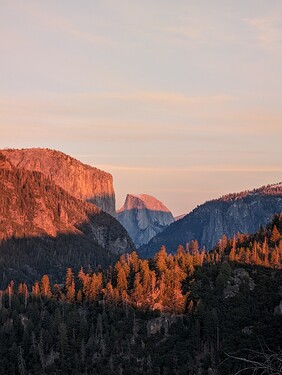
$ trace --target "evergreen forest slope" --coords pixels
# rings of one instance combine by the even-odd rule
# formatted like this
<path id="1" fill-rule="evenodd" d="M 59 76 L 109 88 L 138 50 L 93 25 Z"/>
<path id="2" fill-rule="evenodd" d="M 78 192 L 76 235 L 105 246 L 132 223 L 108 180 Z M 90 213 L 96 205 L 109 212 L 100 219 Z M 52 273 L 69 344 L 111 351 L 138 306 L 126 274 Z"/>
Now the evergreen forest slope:
<path id="1" fill-rule="evenodd" d="M 95 267 L 99 264 L 105 265 L 110 263 L 116 255 L 132 250 L 133 245 L 125 229 L 113 217 L 91 204 L 74 197 L 58 186 L 49 178 L 39 172 L 29 171 L 19 168 L 15 168 L 0 152 L 0 285 L 4 285 L 11 278 L 30 282 L 47 271 L 56 278 L 62 277 L 66 267 L 71 266 L 78 268 L 82 265 Z"/>
<path id="2" fill-rule="evenodd" d="M 76 275 L 69 267 L 63 284 L 51 284 L 46 274 L 30 288 L 24 283 L 10 282 L 6 290 L 0 293 L 0 374 L 113 374 L 173 374 L 180 375 L 189 374 L 234 375 L 239 371 L 250 375 L 255 368 L 244 372 L 247 360 L 261 368 L 257 373 L 279 374 L 281 369 L 282 316 L 282 216 L 275 216 L 270 224 L 253 235 L 230 238 L 223 237 L 210 254 L 199 248 L 196 241 L 192 241 L 186 249 L 179 245 L 176 255 L 168 255 L 164 246 L 151 260 L 141 260 L 135 252 L 121 256 L 115 266 L 96 272 L 81 269 Z M 264 367 L 271 364 L 272 370 L 264 373 Z"/>
<path id="3" fill-rule="evenodd" d="M 59 151 L 43 148 L 29 148 L 27 149 L 5 149 L 0 151 L 16 168 L 22 168 L 31 171 L 39 172 L 52 179 L 53 182 L 75 197 L 82 200 L 87 200 L 111 215 L 115 215 L 115 195 L 112 175 L 99 169 L 82 163 L 74 158 Z"/>
<path id="4" fill-rule="evenodd" d="M 153 237 L 148 244 L 139 248 L 138 251 L 142 256 L 150 257 L 159 249 L 161 245 L 165 245 L 170 252 L 175 252 L 179 244 L 183 245 L 192 240 L 197 240 L 202 247 L 205 246 L 207 250 L 211 250 L 224 234 L 228 237 L 232 237 L 239 232 L 246 234 L 256 232 L 260 225 L 265 226 L 272 218 L 274 214 L 280 214 L 282 211 L 282 183 L 260 187 L 251 191 L 245 191 L 240 193 L 230 194 L 214 200 L 205 203 L 199 206 L 181 219 L 171 224 L 162 232 Z"/>

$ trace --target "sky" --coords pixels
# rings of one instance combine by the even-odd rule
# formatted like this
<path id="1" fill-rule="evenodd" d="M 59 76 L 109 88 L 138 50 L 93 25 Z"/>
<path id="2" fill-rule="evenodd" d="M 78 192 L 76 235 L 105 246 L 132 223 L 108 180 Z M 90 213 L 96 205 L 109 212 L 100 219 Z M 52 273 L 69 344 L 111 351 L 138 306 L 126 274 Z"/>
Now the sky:
<path id="1" fill-rule="evenodd" d="M 140 1 L 130 0 L 0 0 L 0 148 L 46 147 L 63 151 L 84 162 L 110 172 L 113 176 L 118 208 L 122 205 L 127 193 L 145 193 L 157 197 L 176 215 L 186 213 L 205 201 L 226 194 L 282 181 L 281 145 L 282 135 L 282 0 L 144 0 Z"/>

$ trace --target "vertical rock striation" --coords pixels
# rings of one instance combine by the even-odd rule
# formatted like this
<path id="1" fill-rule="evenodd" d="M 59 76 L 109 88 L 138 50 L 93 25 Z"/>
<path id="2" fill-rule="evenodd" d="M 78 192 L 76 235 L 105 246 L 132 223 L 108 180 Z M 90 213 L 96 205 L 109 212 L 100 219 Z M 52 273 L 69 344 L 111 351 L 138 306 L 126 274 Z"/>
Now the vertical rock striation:
<path id="1" fill-rule="evenodd" d="M 78 199 L 54 183 L 52 179 L 39 172 L 16 167 L 0 152 L 0 287 L 5 282 L 4 278 L 7 273 L 14 279 L 30 280 L 34 277 L 40 277 L 44 271 L 61 280 L 67 267 L 94 267 L 99 264 L 106 265 L 115 260 L 117 255 L 134 250 L 134 246 L 125 229 L 115 218 L 98 208 L 93 204 Z"/>
<path id="2" fill-rule="evenodd" d="M 55 184 L 61 187 L 75 197 L 93 203 L 104 211 L 112 215 L 115 215 L 115 194 L 113 186 L 113 180 L 112 175 L 98 169 L 85 164 L 61 152 L 49 149 L 35 148 L 29 149 L 6 149 L 1 151 L 14 166 L 31 171 L 37 171 L 51 178 Z"/>
<path id="3" fill-rule="evenodd" d="M 120 223 L 126 228 L 137 248 L 138 247 L 149 242 L 151 238 L 165 229 L 170 224 L 174 221 L 173 215 L 163 203 L 151 196 L 146 194 L 136 195 L 128 194 L 122 208 L 118 210 L 116 216 Z"/>
<path id="4" fill-rule="evenodd" d="M 184 245 L 191 240 L 197 240 L 201 246 L 205 246 L 209 250 L 213 248 L 224 233 L 229 238 L 238 233 L 253 233 L 257 231 L 260 225 L 265 226 L 272 218 L 274 214 L 282 212 L 282 183 L 260 187 L 251 191 L 245 191 L 240 193 L 230 194 L 214 200 L 205 203 L 197 207 L 191 212 L 179 220 L 173 223 L 161 233 L 152 238 L 148 244 L 139 249 L 140 254 L 144 256 L 151 256 L 160 249 L 161 245 L 165 245 L 170 252 L 175 252 L 179 244 Z"/>

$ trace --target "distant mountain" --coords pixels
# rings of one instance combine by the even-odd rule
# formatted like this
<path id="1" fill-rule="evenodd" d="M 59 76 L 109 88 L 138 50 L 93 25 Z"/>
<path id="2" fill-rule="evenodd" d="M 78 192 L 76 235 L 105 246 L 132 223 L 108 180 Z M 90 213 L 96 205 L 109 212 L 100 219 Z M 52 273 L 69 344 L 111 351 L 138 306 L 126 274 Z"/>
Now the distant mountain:
<path id="1" fill-rule="evenodd" d="M 8 149 L 0 150 L 12 164 L 19 168 L 23 168 L 30 171 L 38 171 L 51 178 L 55 184 L 61 187 L 72 195 L 79 199 L 86 200 L 94 204 L 98 207 L 112 215 L 115 215 L 115 194 L 113 186 L 113 179 L 110 174 L 88 165 L 84 164 L 68 155 L 58 151 L 40 148 L 31 148 L 29 149 Z"/>
<path id="2" fill-rule="evenodd" d="M 161 232 L 170 224 L 174 221 L 173 215 L 164 204 L 152 196 L 145 194 L 138 195 L 128 194 L 124 204 L 121 209 L 117 211 L 116 217 L 119 222 L 126 228 L 137 248 L 138 247 L 149 242 L 149 240 L 157 234 Z"/>
<path id="3" fill-rule="evenodd" d="M 159 249 L 161 245 L 165 245 L 168 251 L 175 252 L 179 244 L 184 245 L 192 239 L 197 240 L 201 246 L 205 246 L 209 250 L 213 248 L 222 236 L 224 234 L 231 237 L 238 232 L 245 233 L 255 233 L 260 225 L 265 226 L 272 218 L 274 214 L 282 212 L 282 183 L 277 184 L 268 185 L 249 191 L 227 195 L 215 200 L 209 201 L 197 207 L 183 218 L 173 223 L 161 233 L 152 238 L 148 244 L 143 246 L 139 249 L 139 253 L 144 256 L 151 256 Z"/>
<path id="4" fill-rule="evenodd" d="M 174 221 L 177 221 L 181 219 L 185 216 L 186 216 L 186 214 L 183 214 L 179 215 L 175 217 L 174 216 Z"/>
<path id="5" fill-rule="evenodd" d="M 69 264 L 76 268 L 82 266 L 86 267 L 109 263 L 118 255 L 132 250 L 133 244 L 126 231 L 117 220 L 94 205 L 78 199 L 74 197 L 53 182 L 52 178 L 44 176 L 41 172 L 29 171 L 21 168 L 17 168 L 0 152 L 0 287 L 7 278 L 16 278 L 20 277 L 24 280 L 39 276 L 41 271 L 59 277 Z"/>

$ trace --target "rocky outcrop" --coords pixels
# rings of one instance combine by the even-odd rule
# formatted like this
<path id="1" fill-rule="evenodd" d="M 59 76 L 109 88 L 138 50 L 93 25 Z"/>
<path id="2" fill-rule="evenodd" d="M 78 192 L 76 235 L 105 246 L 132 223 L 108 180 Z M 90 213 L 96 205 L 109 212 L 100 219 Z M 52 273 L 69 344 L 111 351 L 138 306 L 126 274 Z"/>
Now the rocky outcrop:
<path id="1" fill-rule="evenodd" d="M 183 316 L 181 315 L 172 315 L 167 313 L 167 314 L 163 313 L 160 317 L 148 320 L 147 325 L 147 336 L 150 337 L 150 336 L 155 335 L 159 333 L 163 330 L 166 335 L 168 334 L 169 329 L 171 325 L 183 320 Z"/>
<path id="2" fill-rule="evenodd" d="M 39 269 L 47 258 L 51 268 L 56 264 L 56 269 L 60 268 L 60 272 L 65 272 L 66 267 L 83 265 L 88 267 L 95 264 L 109 264 L 115 256 L 132 250 L 134 246 L 126 231 L 117 220 L 97 207 L 93 204 L 77 199 L 55 184 L 53 180 L 39 172 L 31 171 L 14 167 L 0 152 L 0 250 L 1 254 L 0 265 L 0 272 L 17 267 L 21 262 L 20 258 L 24 258 L 19 273 L 25 267 L 30 267 L 34 270 Z"/>
<path id="3" fill-rule="evenodd" d="M 93 203 L 104 211 L 112 215 L 115 215 L 115 194 L 113 186 L 113 179 L 110 174 L 85 164 L 61 152 L 48 149 L 34 148 L 29 149 L 6 149 L 1 151 L 14 166 L 31 171 L 38 171 L 51 178 L 55 184 L 61 187 L 75 197 L 79 199 L 86 200 Z"/>
<path id="4" fill-rule="evenodd" d="M 250 291 L 254 290 L 255 286 L 254 280 L 251 277 L 248 271 L 242 268 L 236 268 L 232 273 L 232 275 L 225 288 L 223 291 L 223 294 L 225 299 L 230 298 L 232 298 L 238 294 L 240 289 L 241 285 L 244 284 L 247 286 Z"/>
<path id="5" fill-rule="evenodd" d="M 151 196 L 146 194 L 136 195 L 128 194 L 122 208 L 117 211 L 116 217 L 121 224 L 126 228 L 137 248 L 138 247 L 149 242 L 151 238 L 165 229 L 170 224 L 174 221 L 173 215 L 163 203 Z"/>
<path id="6" fill-rule="evenodd" d="M 275 315 L 279 315 L 282 316 L 282 300 L 281 300 L 278 306 L 275 307 L 274 312 Z"/>
<path id="7" fill-rule="evenodd" d="M 260 187 L 262 188 L 247 191 L 237 194 L 230 194 L 215 200 L 207 202 L 199 206 L 181 219 L 173 223 L 161 233 L 152 238 L 150 242 L 139 249 L 139 253 L 144 256 L 151 256 L 160 249 L 161 245 L 165 245 L 170 252 L 175 252 L 179 244 L 185 245 L 189 241 L 194 239 L 198 240 L 200 246 L 205 246 L 207 250 L 212 249 L 224 233 L 229 238 L 238 233 L 252 233 L 256 232 L 260 225 L 265 226 L 272 218 L 274 214 L 282 212 L 282 183 Z"/>

